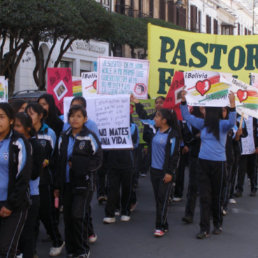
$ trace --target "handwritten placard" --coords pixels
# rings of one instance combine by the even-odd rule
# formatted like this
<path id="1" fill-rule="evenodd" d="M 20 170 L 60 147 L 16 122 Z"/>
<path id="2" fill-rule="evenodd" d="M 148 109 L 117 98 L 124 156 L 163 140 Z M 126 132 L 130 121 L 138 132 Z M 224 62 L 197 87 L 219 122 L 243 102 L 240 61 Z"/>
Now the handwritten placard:
<path id="1" fill-rule="evenodd" d="M 251 73 L 251 85 L 257 88 L 258 88 L 258 73 Z"/>
<path id="2" fill-rule="evenodd" d="M 222 107 L 229 105 L 228 95 L 230 84 L 225 82 L 226 81 L 221 81 L 220 77 L 220 73 L 216 72 L 206 71 L 201 71 L 194 71 L 184 72 L 184 80 L 186 88 L 187 93 L 186 97 L 188 105 L 193 106 L 201 106 Z"/>
<path id="3" fill-rule="evenodd" d="M 98 79 L 97 90 L 99 94 L 108 94 L 112 95 L 121 94 L 129 94 L 133 93 L 136 98 L 141 99 L 147 99 L 148 92 L 149 60 L 129 59 L 125 58 L 109 57 L 98 57 Z"/>
<path id="4" fill-rule="evenodd" d="M 92 120 L 97 124 L 99 131 L 102 147 L 104 149 L 127 149 L 133 147 L 132 142 L 130 128 L 130 95 L 101 95 L 97 94 L 95 95 L 88 95 L 86 99 L 87 103 L 87 111 L 88 119 Z M 64 121 L 67 122 L 67 116 L 72 99 L 73 98 L 69 97 L 64 99 Z"/>
<path id="5" fill-rule="evenodd" d="M 232 77 L 231 84 L 232 82 L 232 87 L 229 89 L 234 92 L 236 97 L 235 102 L 236 100 L 236 109 L 239 114 L 243 114 L 257 118 L 258 118 L 258 89 L 255 87 L 249 85 L 240 80 L 236 79 Z"/>
<path id="6" fill-rule="evenodd" d="M 92 94 L 97 93 L 97 80 L 98 76 L 97 72 L 86 72 L 81 74 L 82 80 L 82 89 L 83 95 L 85 98 L 88 94 Z"/>

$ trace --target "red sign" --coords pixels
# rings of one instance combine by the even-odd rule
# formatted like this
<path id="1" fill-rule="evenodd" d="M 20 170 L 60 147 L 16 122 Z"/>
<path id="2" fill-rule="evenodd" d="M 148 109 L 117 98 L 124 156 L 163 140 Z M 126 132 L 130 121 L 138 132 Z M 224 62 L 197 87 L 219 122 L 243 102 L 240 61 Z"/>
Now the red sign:
<path id="1" fill-rule="evenodd" d="M 181 96 L 181 91 L 183 90 L 184 84 L 184 73 L 182 72 L 175 72 L 173 79 L 165 100 L 163 106 L 163 108 L 172 109 L 176 112 L 178 120 L 182 120 L 182 115 L 180 110 Z"/>
<path id="2" fill-rule="evenodd" d="M 48 76 L 47 83 L 48 81 L 47 88 L 47 93 L 52 94 L 55 100 L 55 103 L 63 115 L 63 101 L 64 97 L 71 96 L 73 96 L 72 85 L 72 78 L 71 69 L 69 68 L 48 68 L 47 72 Z"/>

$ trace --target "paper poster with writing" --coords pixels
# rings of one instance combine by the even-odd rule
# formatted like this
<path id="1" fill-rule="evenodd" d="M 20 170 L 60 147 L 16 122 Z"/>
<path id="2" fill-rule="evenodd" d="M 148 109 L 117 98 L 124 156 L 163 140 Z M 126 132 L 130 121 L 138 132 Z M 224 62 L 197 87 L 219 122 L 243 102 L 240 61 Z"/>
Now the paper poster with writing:
<path id="1" fill-rule="evenodd" d="M 6 80 L 4 76 L 0 76 L 0 102 L 8 102 L 8 80 Z"/>
<path id="2" fill-rule="evenodd" d="M 184 80 L 186 88 L 187 93 L 186 97 L 188 105 L 193 106 L 201 106 L 222 107 L 229 105 L 228 95 L 230 84 L 220 80 L 220 73 L 216 72 L 208 71 L 195 70 L 195 71 L 184 72 Z"/>
<path id="3" fill-rule="evenodd" d="M 84 97 L 85 97 L 89 94 L 96 94 L 97 92 L 97 83 L 98 73 L 96 72 L 86 72 L 81 74 L 82 82 L 82 92 Z"/>
<path id="4" fill-rule="evenodd" d="M 97 94 L 95 95 L 88 95 L 86 99 L 87 103 L 87 112 L 88 118 L 92 120 L 96 123 L 98 127 L 101 140 L 102 148 L 105 149 L 129 149 L 133 148 L 130 129 L 130 95 L 101 95 Z M 70 106 L 73 97 L 66 97 L 64 100 L 64 122 L 68 122 L 67 116 Z"/>
<path id="5" fill-rule="evenodd" d="M 48 68 L 47 71 L 48 76 L 47 79 L 47 91 L 48 93 L 53 95 L 55 102 L 56 105 L 63 114 L 63 101 L 64 97 L 73 95 L 72 84 L 72 78 L 71 69 L 69 68 Z"/>
<path id="6" fill-rule="evenodd" d="M 251 73 L 251 85 L 257 88 L 258 88 L 258 73 Z"/>
<path id="7" fill-rule="evenodd" d="M 99 94 L 108 94 L 112 95 L 121 94 L 133 94 L 136 98 L 141 99 L 147 99 L 148 93 L 149 64 L 148 60 L 131 59 L 114 57 L 98 57 L 98 77 L 97 90 Z"/>
<path id="8" fill-rule="evenodd" d="M 163 108 L 172 109 L 175 111 L 179 120 L 182 120 L 182 116 L 180 108 L 181 98 L 181 93 L 183 89 L 184 85 L 184 74 L 185 73 L 176 71 L 173 78 L 170 88 L 163 104 Z"/>
<path id="9" fill-rule="evenodd" d="M 237 112 L 241 115 L 242 113 L 246 115 L 258 118 L 258 89 L 243 82 L 234 78 L 233 77 L 231 82 L 232 84 L 230 90 L 234 92 L 236 97 L 235 102 L 236 100 L 236 106 Z"/>

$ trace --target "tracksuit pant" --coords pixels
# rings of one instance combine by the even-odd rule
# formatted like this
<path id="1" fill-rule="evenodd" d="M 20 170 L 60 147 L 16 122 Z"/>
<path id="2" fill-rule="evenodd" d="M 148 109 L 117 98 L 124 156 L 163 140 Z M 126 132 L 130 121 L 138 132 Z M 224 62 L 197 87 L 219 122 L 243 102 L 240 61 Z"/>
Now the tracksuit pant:
<path id="1" fill-rule="evenodd" d="M 256 192 L 257 190 L 257 180 L 256 161 L 256 155 L 255 153 L 253 154 L 245 155 L 241 155 L 240 159 L 239 166 L 238 176 L 236 190 L 242 193 L 243 192 L 243 188 L 245 176 L 246 172 L 250 180 L 251 186 L 251 192 Z"/>
<path id="2" fill-rule="evenodd" d="M 57 247 L 61 246 L 63 242 L 58 227 L 58 221 L 56 217 L 56 213 L 54 205 L 54 200 L 53 187 L 49 184 L 42 184 L 44 185 L 39 185 L 40 199 L 39 219 L 41 220 L 46 230 L 52 241 L 52 245 L 53 247 Z M 39 221 L 37 226 L 39 227 Z"/>
<path id="3" fill-rule="evenodd" d="M 33 258 L 34 254 L 34 248 L 36 239 L 35 234 L 35 230 L 37 223 L 38 216 L 40 203 L 40 199 L 39 195 L 35 195 L 31 196 L 31 205 L 28 211 L 28 213 L 26 221 L 21 235 L 18 247 L 19 252 L 23 254 L 23 258 Z"/>
<path id="4" fill-rule="evenodd" d="M 214 227 L 218 228 L 222 226 L 223 221 L 222 210 L 223 191 L 225 182 L 226 162 L 224 161 L 214 161 L 199 159 L 200 169 L 199 183 L 200 191 L 200 227 L 201 231 L 209 233 L 210 229 L 210 214 L 212 211 L 213 223 Z"/>
<path id="5" fill-rule="evenodd" d="M 188 159 L 188 153 L 183 155 L 182 152 L 182 146 L 181 148 L 181 153 L 180 158 L 179 165 L 176 171 L 176 180 L 174 196 L 180 198 L 184 197 L 183 196 L 184 186 L 184 179 L 185 169 Z"/>
<path id="6" fill-rule="evenodd" d="M 194 157 L 190 156 L 189 159 L 189 179 L 187 197 L 185 211 L 185 216 L 188 217 L 193 218 L 196 205 L 196 201 L 199 190 L 199 176 L 200 170 L 199 161 L 197 157 Z"/>
<path id="7" fill-rule="evenodd" d="M 85 255 L 89 253 L 89 245 L 88 241 L 89 231 L 89 226 L 91 223 L 90 205 L 94 191 L 94 187 L 90 184 L 82 188 L 78 189 L 74 189 L 70 184 L 66 182 L 64 190 L 64 214 L 65 236 L 66 248 L 67 254 L 73 254 L 74 256 Z"/>
<path id="8" fill-rule="evenodd" d="M 27 209 L 23 209 L 23 210 L 11 212 L 13 213 L 8 217 L 4 218 L 0 217 L 0 258 L 15 258 L 16 256 L 18 242 L 25 222 L 27 215 Z M 0 202 L 0 209 L 3 205 L 4 207 L 4 202 Z"/>
<path id="9" fill-rule="evenodd" d="M 168 205 L 169 197 L 171 192 L 172 186 L 172 181 L 168 183 L 164 183 L 163 179 L 165 175 L 163 171 L 157 169 L 151 168 L 150 172 L 152 185 L 154 193 L 156 205 L 156 219 L 155 223 L 156 229 L 165 230 L 169 229 L 168 228 L 167 217 Z"/>
<path id="10" fill-rule="evenodd" d="M 108 173 L 108 198 L 105 209 L 105 216 L 108 217 L 114 217 L 115 215 L 115 211 L 117 207 L 119 204 L 119 199 L 120 197 L 121 207 L 121 215 L 131 216 L 130 215 L 130 206 L 131 202 L 132 186 L 133 174 L 133 170 L 132 168 L 124 169 L 117 169 L 111 168 Z M 120 196 L 120 187 L 121 189 L 121 199 Z"/>

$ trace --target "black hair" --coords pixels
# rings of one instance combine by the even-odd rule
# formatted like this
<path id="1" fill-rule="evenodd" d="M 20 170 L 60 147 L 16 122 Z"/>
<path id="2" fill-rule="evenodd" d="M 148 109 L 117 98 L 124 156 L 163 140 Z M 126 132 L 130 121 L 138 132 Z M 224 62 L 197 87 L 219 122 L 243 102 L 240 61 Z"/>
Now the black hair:
<path id="1" fill-rule="evenodd" d="M 228 107 L 223 107 L 226 109 L 227 113 L 226 117 L 224 118 L 223 117 L 223 108 L 221 108 L 221 119 L 224 119 L 225 119 L 225 120 L 229 118 L 229 116 L 230 108 Z"/>
<path id="2" fill-rule="evenodd" d="M 49 107 L 48 114 L 47 112 L 46 122 L 49 123 L 50 128 L 52 123 L 53 124 L 60 114 L 61 114 L 58 108 L 56 107 L 54 97 L 50 94 L 45 93 L 39 97 L 37 102 L 39 103 L 40 100 L 43 99 L 48 103 Z"/>
<path id="3" fill-rule="evenodd" d="M 18 113 L 19 109 L 23 106 L 22 105 L 26 103 L 26 101 L 22 99 L 16 99 L 18 100 L 13 100 L 10 104 L 13 109 L 15 114 Z"/>
<path id="4" fill-rule="evenodd" d="M 30 128 L 30 136 L 34 136 L 36 133 L 32 125 L 32 121 L 31 117 L 26 113 L 24 112 L 20 112 L 15 115 L 15 119 L 18 119 L 24 128 L 26 129 Z"/>
<path id="5" fill-rule="evenodd" d="M 39 115 L 41 115 L 42 113 L 43 116 L 41 120 L 42 123 L 44 118 L 45 118 L 46 114 L 46 110 L 44 110 L 42 106 L 39 103 L 35 102 L 31 102 L 33 103 L 29 103 L 26 108 L 25 111 L 27 113 L 29 112 L 27 111 L 31 109 Z"/>
<path id="6" fill-rule="evenodd" d="M 87 117 L 87 113 L 85 109 L 82 105 L 76 105 L 72 106 L 69 110 L 68 115 L 68 121 L 70 117 L 70 116 L 74 114 L 76 112 L 80 110 L 84 117 Z"/>
<path id="7" fill-rule="evenodd" d="M 14 111 L 10 104 L 8 103 L 0 103 L 0 109 L 2 109 L 6 114 L 9 119 L 10 120 L 14 120 Z"/>
<path id="8" fill-rule="evenodd" d="M 219 142 L 220 138 L 220 132 L 219 125 L 221 117 L 222 111 L 223 110 L 219 107 L 207 107 L 205 108 L 206 112 L 204 122 L 204 126 L 207 127 L 208 131 L 208 133 L 212 133 Z"/>
<path id="9" fill-rule="evenodd" d="M 174 110 L 167 109 L 163 108 L 162 108 L 156 113 L 160 113 L 160 114 L 162 118 L 167 120 L 167 124 L 176 131 L 177 131 L 179 137 L 181 140 L 181 132 L 178 121 L 177 116 Z"/>
<path id="10" fill-rule="evenodd" d="M 160 99 L 164 101 L 165 101 L 165 97 L 161 96 L 157 96 L 159 97 L 156 97 L 155 102 L 155 104 L 157 100 Z"/>
<path id="11" fill-rule="evenodd" d="M 200 118 L 204 118 L 204 116 L 200 110 L 200 107 L 198 106 L 194 106 L 191 113 L 193 115 L 196 117 Z"/>
<path id="12" fill-rule="evenodd" d="M 87 103 L 85 98 L 81 96 L 77 96 L 73 98 L 71 102 L 71 106 L 74 101 L 79 101 L 84 108 L 86 109 Z"/>

